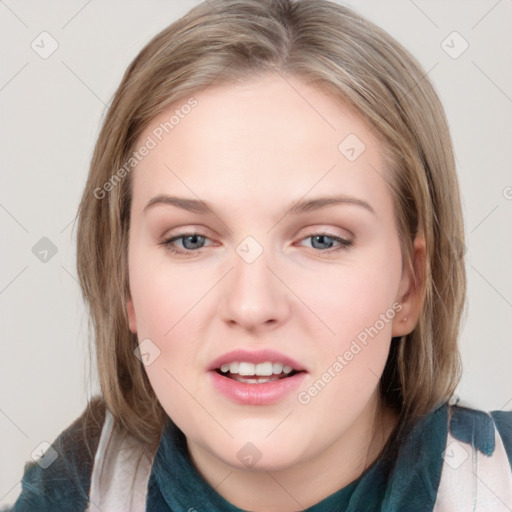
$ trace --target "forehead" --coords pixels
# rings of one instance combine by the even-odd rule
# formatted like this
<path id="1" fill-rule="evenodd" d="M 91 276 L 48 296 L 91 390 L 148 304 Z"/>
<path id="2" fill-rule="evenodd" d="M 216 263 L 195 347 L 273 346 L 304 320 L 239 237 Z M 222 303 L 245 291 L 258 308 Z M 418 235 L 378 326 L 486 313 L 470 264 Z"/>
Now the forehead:
<path id="1" fill-rule="evenodd" d="M 364 120 L 350 107 L 316 87 L 311 86 L 294 77 L 271 74 L 241 83 L 210 87 L 181 100 L 151 121 L 137 141 L 136 149 L 151 139 L 153 147 L 133 170 L 133 201 L 138 210 L 155 195 L 169 193 L 234 204 L 239 201 L 246 205 L 266 199 L 269 205 L 290 201 L 308 194 L 343 193 L 361 195 L 369 202 L 389 192 L 383 177 L 385 173 L 382 147 Z"/>

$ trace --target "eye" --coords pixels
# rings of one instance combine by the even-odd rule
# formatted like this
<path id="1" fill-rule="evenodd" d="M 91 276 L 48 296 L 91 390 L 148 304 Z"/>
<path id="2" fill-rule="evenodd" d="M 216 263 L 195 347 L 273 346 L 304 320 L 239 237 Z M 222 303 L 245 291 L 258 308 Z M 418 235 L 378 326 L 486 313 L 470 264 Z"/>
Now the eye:
<path id="1" fill-rule="evenodd" d="M 205 241 L 210 239 L 204 235 L 198 232 L 182 233 L 165 240 L 160 244 L 172 253 L 178 254 L 186 256 L 191 256 L 200 251 L 204 246 Z M 312 243 L 311 248 L 323 253 L 332 253 L 342 250 L 346 250 L 352 246 L 352 241 L 325 233 L 317 233 L 304 238 L 300 241 L 311 239 Z M 334 243 L 338 243 L 338 247 L 332 248 Z M 178 242 L 182 247 L 177 247 Z"/>
<path id="2" fill-rule="evenodd" d="M 318 249 L 322 252 L 326 253 L 330 253 L 342 250 L 346 250 L 352 246 L 352 241 L 325 233 L 320 233 L 316 234 L 313 234 L 309 236 L 302 239 L 302 241 L 311 239 L 311 247 L 314 249 Z M 338 243 L 338 247 L 331 249 L 334 243 Z"/>
<path id="3" fill-rule="evenodd" d="M 191 256 L 191 255 L 204 247 L 204 243 L 208 238 L 200 233 L 182 233 L 166 240 L 161 243 L 168 250 L 173 253 L 181 254 L 187 256 Z M 176 242 L 181 242 L 183 248 L 176 247 Z"/>

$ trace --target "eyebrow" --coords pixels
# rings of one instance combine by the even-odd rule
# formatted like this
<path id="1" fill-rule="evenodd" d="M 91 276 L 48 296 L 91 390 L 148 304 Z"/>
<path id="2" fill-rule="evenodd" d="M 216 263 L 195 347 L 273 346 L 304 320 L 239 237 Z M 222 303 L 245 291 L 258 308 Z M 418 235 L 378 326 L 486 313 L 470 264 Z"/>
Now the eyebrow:
<path id="1" fill-rule="evenodd" d="M 341 204 L 350 204 L 359 206 L 376 215 L 376 212 L 368 202 L 351 196 L 337 195 L 339 196 L 328 196 L 315 198 L 308 200 L 301 199 L 293 202 L 285 210 L 284 215 L 300 215 L 305 213 L 322 209 L 331 206 Z M 160 194 L 149 200 L 143 211 L 145 212 L 151 207 L 160 204 L 169 205 L 195 213 L 204 215 L 209 214 L 214 214 L 214 211 L 208 202 L 202 200 L 185 198 Z"/>

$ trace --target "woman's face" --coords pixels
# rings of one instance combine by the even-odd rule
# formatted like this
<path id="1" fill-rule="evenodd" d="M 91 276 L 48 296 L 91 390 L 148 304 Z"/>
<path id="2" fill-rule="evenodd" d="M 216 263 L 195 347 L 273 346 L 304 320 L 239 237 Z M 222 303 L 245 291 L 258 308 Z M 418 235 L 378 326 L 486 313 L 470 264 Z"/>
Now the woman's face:
<path id="1" fill-rule="evenodd" d="M 296 78 L 267 75 L 243 84 L 211 87 L 179 102 L 152 122 L 138 140 L 140 161 L 132 172 L 133 190 L 129 244 L 129 277 L 131 297 L 127 304 L 131 330 L 137 333 L 147 375 L 164 410 L 186 435 L 194 458 L 209 457 L 236 468 L 282 469 L 319 456 L 326 451 L 366 436 L 377 403 L 378 385 L 388 354 L 391 337 L 411 331 L 402 321 L 408 307 L 403 298 L 412 281 L 402 273 L 400 242 L 394 218 L 392 197 L 386 182 L 382 148 L 363 120 L 337 101 Z"/>

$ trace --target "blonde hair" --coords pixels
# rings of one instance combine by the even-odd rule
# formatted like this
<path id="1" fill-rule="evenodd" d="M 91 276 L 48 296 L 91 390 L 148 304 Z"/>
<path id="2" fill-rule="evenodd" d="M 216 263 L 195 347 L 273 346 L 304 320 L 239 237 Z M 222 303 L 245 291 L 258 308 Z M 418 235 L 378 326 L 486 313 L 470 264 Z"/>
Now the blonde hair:
<path id="1" fill-rule="evenodd" d="M 143 366 L 134 353 L 139 340 L 129 329 L 125 301 L 129 294 L 127 255 L 132 181 L 129 174 L 100 199 L 97 192 L 130 157 L 136 141 L 150 121 L 173 104 L 213 84 L 226 84 L 251 78 L 269 71 L 292 75 L 331 94 L 355 108 L 381 140 L 386 153 L 404 264 L 410 266 L 414 237 L 421 232 L 427 245 L 424 278 L 419 283 L 424 297 L 421 316 L 413 332 L 400 339 L 394 339 L 380 385 L 382 400 L 399 412 L 401 425 L 411 422 L 449 399 L 460 378 L 461 367 L 457 343 L 460 320 L 465 301 L 466 279 L 463 256 L 464 236 L 458 184 L 448 127 L 440 101 L 424 70 L 400 44 L 378 27 L 347 8 L 325 0 L 207 0 L 159 33 L 145 46 L 126 71 L 104 121 L 91 162 L 89 175 L 78 211 L 77 267 L 82 291 L 89 308 L 102 394 L 116 422 L 144 443 L 157 444 L 165 415 L 150 385 Z"/>

